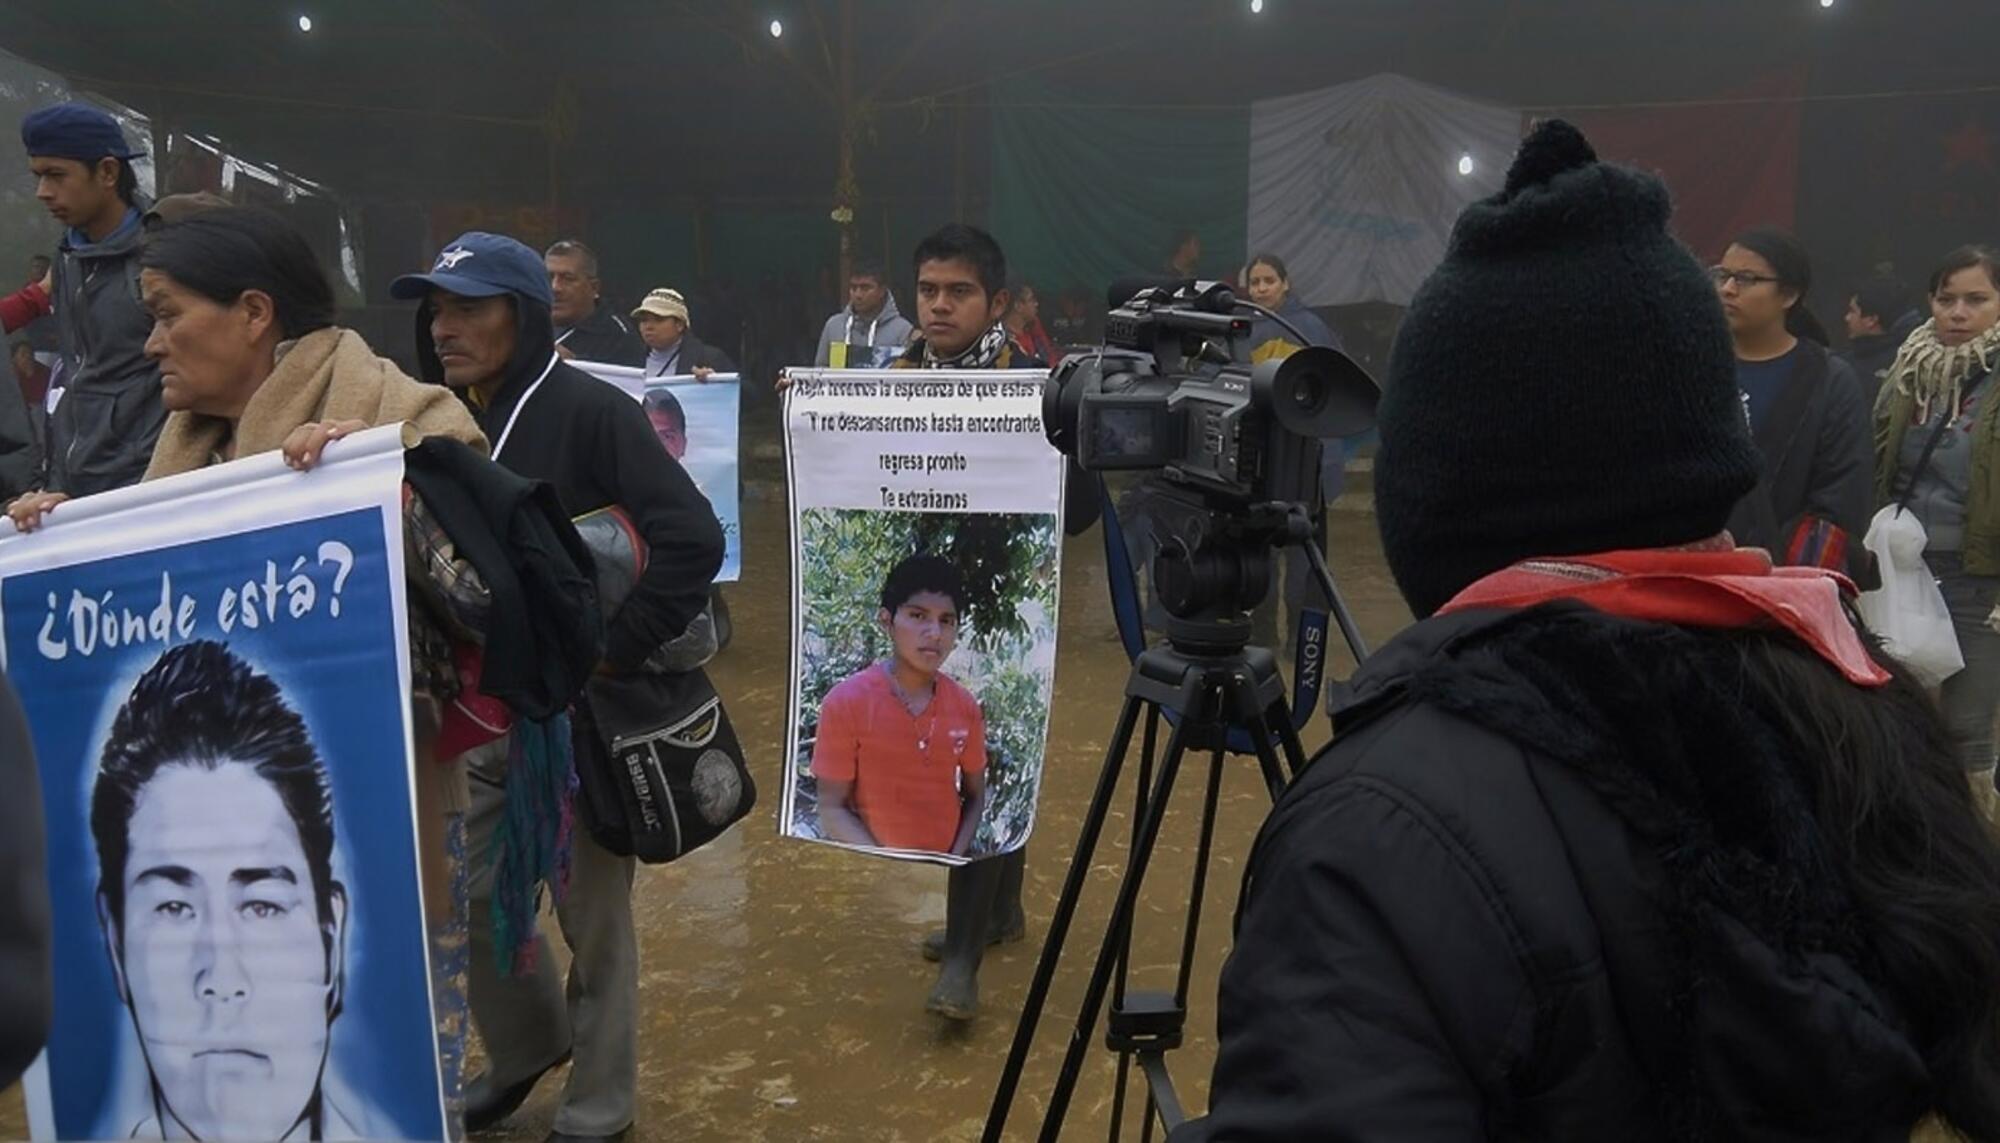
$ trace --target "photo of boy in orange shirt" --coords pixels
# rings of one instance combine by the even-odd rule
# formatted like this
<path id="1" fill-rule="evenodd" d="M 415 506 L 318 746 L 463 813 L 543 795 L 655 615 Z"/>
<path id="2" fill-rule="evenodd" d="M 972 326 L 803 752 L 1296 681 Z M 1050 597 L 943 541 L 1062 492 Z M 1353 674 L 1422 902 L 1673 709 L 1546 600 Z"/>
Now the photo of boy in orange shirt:
<path id="1" fill-rule="evenodd" d="M 902 559 L 890 572 L 882 588 L 877 620 L 890 641 L 890 654 L 832 687 L 822 703 L 810 770 L 817 781 L 820 824 L 825 838 L 848 844 L 966 856 L 971 846 L 987 799 L 985 722 L 975 696 L 941 670 L 956 646 L 965 596 L 961 575 L 948 560 L 929 554 Z"/>

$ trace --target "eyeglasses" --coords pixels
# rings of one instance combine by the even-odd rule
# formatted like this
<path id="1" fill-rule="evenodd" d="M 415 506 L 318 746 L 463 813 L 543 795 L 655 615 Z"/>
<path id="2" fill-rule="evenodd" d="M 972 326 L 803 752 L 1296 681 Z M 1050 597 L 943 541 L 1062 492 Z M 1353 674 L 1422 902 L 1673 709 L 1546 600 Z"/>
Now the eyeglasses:
<path id="1" fill-rule="evenodd" d="M 1781 281 L 1778 277 L 1758 274 L 1750 271 L 1733 271 L 1721 266 L 1710 267 L 1707 273 L 1713 283 L 1719 288 L 1733 281 L 1739 289 L 1746 289 L 1764 283 L 1775 283 Z"/>

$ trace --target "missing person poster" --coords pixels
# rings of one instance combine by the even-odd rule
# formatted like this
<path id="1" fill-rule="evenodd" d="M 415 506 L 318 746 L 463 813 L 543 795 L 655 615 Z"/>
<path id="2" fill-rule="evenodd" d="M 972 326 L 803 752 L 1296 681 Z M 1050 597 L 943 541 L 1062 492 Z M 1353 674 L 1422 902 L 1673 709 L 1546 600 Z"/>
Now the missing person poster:
<path id="1" fill-rule="evenodd" d="M 275 453 L 61 505 L 38 533 L 0 535 L 0 656 L 28 716 L 44 799 L 55 955 L 53 1033 L 24 1084 L 34 1139 L 444 1139 L 445 1123 L 416 845 L 400 496 L 404 465 L 399 428 L 381 428 L 334 445 L 313 473 L 293 473 Z"/>
<path id="2" fill-rule="evenodd" d="M 800 371 L 792 371 L 786 406 L 794 590 L 791 701 L 781 833 L 898 858 L 954 864 L 1019 849 L 1032 832 L 1054 676 L 1064 464 L 1044 435 L 1040 416 L 1045 371 Z"/>
<path id="3" fill-rule="evenodd" d="M 725 536 L 725 557 L 715 582 L 736 582 L 741 576 L 741 547 L 739 456 L 740 379 L 737 374 L 682 375 L 649 377 L 637 368 L 576 360 L 573 364 L 626 392 L 641 402 L 656 433 L 667 452 L 680 462 L 714 509 Z"/>

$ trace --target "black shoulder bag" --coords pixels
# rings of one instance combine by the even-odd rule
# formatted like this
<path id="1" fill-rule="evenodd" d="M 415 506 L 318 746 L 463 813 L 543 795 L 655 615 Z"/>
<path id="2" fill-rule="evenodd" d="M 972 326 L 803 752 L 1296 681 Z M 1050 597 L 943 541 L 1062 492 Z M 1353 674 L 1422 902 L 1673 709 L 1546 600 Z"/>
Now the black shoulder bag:
<path id="1" fill-rule="evenodd" d="M 656 653 L 641 670 L 627 675 L 593 677 L 577 705 L 579 728 L 591 749 L 577 751 L 580 815 L 595 841 L 610 852 L 652 864 L 671 862 L 714 839 L 746 815 L 755 804 L 755 787 L 739 741 L 720 698 L 701 666 L 675 654 L 684 639 L 676 639 Z M 576 527 L 598 563 L 601 604 L 608 622 L 643 571 L 647 549 L 625 512 L 614 507 L 579 518 Z"/>
<path id="2" fill-rule="evenodd" d="M 1913 495 L 1917 482 L 1927 467 L 1942 438 L 1959 416 L 1957 410 L 1948 410 L 1935 430 L 1929 436 L 1917 462 L 1911 472 L 1907 485 L 1895 501 L 1898 513 L 1905 511 Z"/>

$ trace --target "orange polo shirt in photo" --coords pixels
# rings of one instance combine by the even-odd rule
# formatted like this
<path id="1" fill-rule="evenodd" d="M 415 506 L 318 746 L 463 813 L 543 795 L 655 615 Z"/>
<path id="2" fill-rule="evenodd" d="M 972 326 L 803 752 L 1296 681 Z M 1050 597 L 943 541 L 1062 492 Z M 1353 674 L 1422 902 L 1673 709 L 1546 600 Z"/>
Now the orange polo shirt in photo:
<path id="1" fill-rule="evenodd" d="M 955 841 L 962 814 L 957 774 L 981 775 L 986 767 L 983 714 L 971 692 L 944 675 L 937 675 L 934 698 L 921 714 L 912 716 L 898 696 L 885 670 L 878 662 L 836 685 L 823 700 L 811 768 L 816 779 L 854 782 L 852 806 L 880 847 L 947 853 Z"/>

